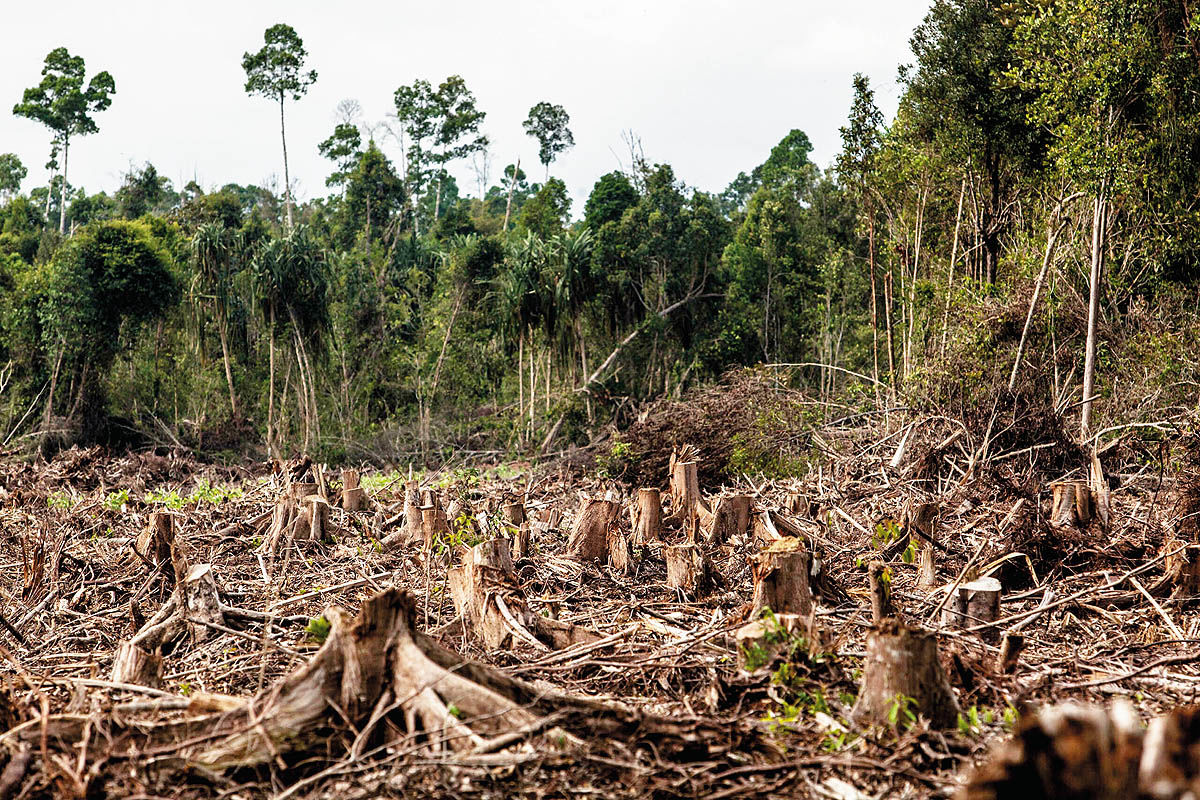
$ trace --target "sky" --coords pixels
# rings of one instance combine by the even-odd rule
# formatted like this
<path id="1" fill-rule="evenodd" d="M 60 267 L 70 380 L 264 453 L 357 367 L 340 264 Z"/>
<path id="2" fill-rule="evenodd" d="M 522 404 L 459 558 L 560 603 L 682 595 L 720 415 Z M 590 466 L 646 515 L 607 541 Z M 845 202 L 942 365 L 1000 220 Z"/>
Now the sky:
<path id="1" fill-rule="evenodd" d="M 286 107 L 289 162 L 295 196 L 301 199 L 324 195 L 330 165 L 316 150 L 336 125 L 338 102 L 354 98 L 363 108 L 363 122 L 374 125 L 394 110 L 394 89 L 422 77 L 434 84 L 460 73 L 487 115 L 483 128 L 491 143 L 491 184 L 499 183 L 504 166 L 518 159 L 533 181 L 544 178 L 535 143 L 520 127 L 530 107 L 541 100 L 564 105 L 577 144 L 551 165 L 551 173 L 567 182 L 577 217 L 597 177 L 630 164 L 629 131 L 637 137 L 648 162 L 672 164 L 678 178 L 697 188 L 720 192 L 737 174 L 764 162 L 772 146 L 794 127 L 806 132 L 814 144 L 813 161 L 827 167 L 840 149 L 839 131 L 851 102 L 853 73 L 867 74 L 888 119 L 898 104 L 897 66 L 911 60 L 908 38 L 927 10 L 930 0 L 626 0 L 584 3 L 573 0 L 444 0 L 424 3 L 245 0 L 120 0 L 116 3 L 62 0 L 51 4 L 21 3 L 6 10 L 0 61 L 0 111 L 20 101 L 24 88 L 38 84 L 44 55 L 59 45 L 86 59 L 88 74 L 107 69 L 118 87 L 111 107 L 96 117 L 99 133 L 72 142 L 68 180 L 90 191 L 114 191 L 131 168 L 150 162 L 179 188 L 193 178 L 210 191 L 226 183 L 281 185 L 283 172 L 277 104 L 244 93 L 243 53 L 260 49 L 265 28 L 286 21 L 301 35 L 318 79 L 303 99 Z M 30 170 L 22 190 L 45 184 L 50 132 L 33 121 L 0 112 L 0 152 L 15 152 Z M 478 180 L 469 162 L 453 168 L 462 194 L 477 194 Z M 384 139 L 382 149 L 399 164 L 398 145 Z"/>

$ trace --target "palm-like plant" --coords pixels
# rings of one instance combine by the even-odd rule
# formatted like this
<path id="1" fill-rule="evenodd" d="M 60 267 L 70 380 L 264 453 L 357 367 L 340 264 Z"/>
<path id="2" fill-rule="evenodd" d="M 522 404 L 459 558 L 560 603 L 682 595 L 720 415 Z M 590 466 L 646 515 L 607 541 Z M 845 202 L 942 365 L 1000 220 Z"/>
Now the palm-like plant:
<path id="1" fill-rule="evenodd" d="M 210 304 L 217 323 L 225 374 L 228 386 L 232 418 L 236 419 L 239 414 L 232 372 L 228 325 L 231 296 L 231 288 L 236 256 L 240 251 L 240 237 L 238 233 L 216 223 L 208 223 L 199 227 L 192 238 L 191 247 L 192 262 L 196 271 L 193 283 L 193 294 Z"/>

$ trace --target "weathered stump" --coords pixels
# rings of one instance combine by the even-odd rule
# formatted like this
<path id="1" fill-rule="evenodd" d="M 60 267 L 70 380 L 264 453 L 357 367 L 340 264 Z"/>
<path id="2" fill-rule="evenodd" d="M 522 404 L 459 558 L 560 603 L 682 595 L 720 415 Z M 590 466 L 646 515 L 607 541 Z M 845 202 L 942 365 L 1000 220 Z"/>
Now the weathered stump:
<path id="1" fill-rule="evenodd" d="M 135 543 L 135 549 L 142 559 L 168 576 L 173 577 L 171 566 L 171 553 L 176 531 L 176 514 L 164 511 L 151 512 L 147 525 L 139 534 Z"/>
<path id="2" fill-rule="evenodd" d="M 112 682 L 146 686 L 153 688 L 162 687 L 162 657 L 158 653 L 144 649 L 132 641 L 126 641 L 118 644 L 111 675 Z"/>
<path id="3" fill-rule="evenodd" d="M 1060 526 L 1086 526 L 1092 517 L 1092 498 L 1088 483 L 1081 481 L 1066 481 L 1052 484 L 1052 507 L 1050 519 L 1052 524 Z"/>
<path id="4" fill-rule="evenodd" d="M 636 501 L 633 507 L 633 518 L 634 540 L 635 544 L 644 545 L 650 542 L 662 541 L 662 503 L 660 490 L 656 488 L 640 488 L 637 493 Z"/>
<path id="5" fill-rule="evenodd" d="M 890 573 L 884 563 L 880 561 L 872 561 L 868 567 L 868 581 L 872 607 L 872 624 L 878 625 L 887 619 L 895 616 L 896 611 L 893 605 L 890 587 Z"/>
<path id="6" fill-rule="evenodd" d="M 580 511 L 568 542 L 567 551 L 569 557 L 581 561 L 604 561 L 608 555 L 608 528 L 619 512 L 619 505 L 614 501 L 602 499 L 588 499 Z"/>
<path id="7" fill-rule="evenodd" d="M 345 469 L 342 473 L 341 507 L 348 512 L 356 512 L 367 508 L 369 504 L 369 499 L 360 484 L 360 476 L 357 470 Z"/>
<path id="8" fill-rule="evenodd" d="M 749 530 L 752 502 L 748 495 L 733 495 L 720 497 L 715 504 L 713 512 L 707 523 L 707 541 L 711 544 L 723 544 L 732 538 L 742 536 Z"/>
<path id="9" fill-rule="evenodd" d="M 695 596 L 708 590 L 712 586 L 714 577 L 711 564 L 704 555 L 699 546 L 689 543 L 679 545 L 665 546 L 663 550 L 665 560 L 668 585 L 689 595 Z"/>
<path id="10" fill-rule="evenodd" d="M 955 629 L 967 629 L 999 619 L 1002 586 L 999 580 L 991 577 L 983 577 L 960 585 L 948 601 L 943 613 L 943 623 L 948 627 Z M 984 632 L 989 634 L 988 638 L 995 638 L 996 632 L 994 628 Z"/>
<path id="11" fill-rule="evenodd" d="M 958 703 L 939 662 L 936 636 L 926 631 L 907 627 L 896 619 L 885 619 L 868 633 L 860 693 L 851 713 L 852 718 L 859 723 L 891 724 L 889 718 L 895 719 L 895 703 L 904 703 L 910 711 L 923 715 L 936 728 L 949 728 L 956 724 L 959 711 Z"/>
<path id="12" fill-rule="evenodd" d="M 756 616 L 765 608 L 769 608 L 777 614 L 809 614 L 812 608 L 812 595 L 809 582 L 810 558 L 802 543 L 793 537 L 784 537 L 774 542 L 755 556 L 753 562 L 754 587 L 752 605 L 752 616 Z"/>

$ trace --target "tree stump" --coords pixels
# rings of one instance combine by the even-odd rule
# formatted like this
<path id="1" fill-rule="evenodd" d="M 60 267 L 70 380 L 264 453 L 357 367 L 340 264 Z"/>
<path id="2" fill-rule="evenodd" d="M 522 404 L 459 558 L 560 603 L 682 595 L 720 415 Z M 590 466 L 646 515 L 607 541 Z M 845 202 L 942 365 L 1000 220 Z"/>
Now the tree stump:
<path id="1" fill-rule="evenodd" d="M 310 494 L 302 497 L 299 502 L 300 509 L 292 538 L 294 540 L 310 540 L 321 541 L 331 537 L 329 518 L 329 503 L 324 497 L 318 494 Z"/>
<path id="2" fill-rule="evenodd" d="M 1176 798 L 1188 796 L 1179 791 L 1181 786 L 1160 795 L 1154 791 L 1156 778 L 1165 778 L 1167 784 L 1173 783 L 1173 771 L 1164 764 L 1155 764 L 1148 770 L 1147 781 L 1139 788 L 1139 764 L 1148 767 L 1139 720 L 1127 703 L 1116 703 L 1108 713 L 1101 708 L 1072 704 L 1048 707 L 1021 717 L 1013 736 L 993 747 L 987 760 L 974 770 L 958 796 L 963 800 L 1007 800 L 1011 798 L 1050 800 L 1125 800 L 1129 798 Z M 1146 750 L 1154 734 L 1154 722 L 1146 736 Z"/>
<path id="3" fill-rule="evenodd" d="M 634 540 L 635 544 L 644 545 L 650 542 L 662 541 L 662 510 L 661 491 L 656 488 L 640 488 L 637 493 L 636 502 L 633 507 L 633 518 Z"/>
<path id="4" fill-rule="evenodd" d="M 1002 586 L 999 580 L 991 577 L 983 577 L 960 585 L 950 599 L 943 612 L 943 624 L 953 629 L 967 629 L 999 619 Z M 995 638 L 998 632 L 990 628 L 988 638 Z"/>
<path id="5" fill-rule="evenodd" d="M 567 551 L 568 557 L 582 561 L 604 561 L 608 555 L 608 528 L 619 512 L 619 505 L 614 501 L 599 499 L 588 499 L 578 515 L 568 543 Z"/>
<path id="6" fill-rule="evenodd" d="M 892 602 L 892 597 L 890 587 L 890 573 L 884 563 L 880 561 L 872 561 L 868 567 L 868 577 L 872 608 L 872 621 L 874 625 L 879 625 L 886 619 L 894 617 L 896 612 Z"/>
<path id="7" fill-rule="evenodd" d="M 1025 644 L 1025 637 L 1018 633 L 1009 632 L 1004 634 L 997 660 L 997 671 L 1002 674 L 1011 674 L 1016 671 L 1021 653 Z"/>
<path id="8" fill-rule="evenodd" d="M 754 586 L 751 615 L 756 616 L 765 608 L 769 608 L 776 614 L 791 614 L 808 615 L 812 608 L 812 595 L 809 582 L 810 558 L 801 541 L 792 537 L 783 537 L 755 555 L 753 563 Z"/>
<path id="9" fill-rule="evenodd" d="M 707 527 L 707 541 L 711 544 L 723 544 L 734 537 L 740 537 L 748 531 L 750 523 L 752 501 L 748 495 L 733 495 L 719 498 L 716 502 Z"/>
<path id="10" fill-rule="evenodd" d="M 341 505 L 345 511 L 353 513 L 367 508 L 369 504 L 365 489 L 360 486 L 360 476 L 357 470 L 345 469 L 342 473 L 342 482 Z"/>
<path id="11" fill-rule="evenodd" d="M 737 661 L 739 669 L 748 672 L 754 672 L 771 664 L 779 653 L 788 646 L 790 637 L 804 634 L 806 630 L 805 618 L 797 614 L 778 613 L 773 615 L 768 619 L 756 619 L 739 628 L 736 634 L 737 648 Z"/>
<path id="12" fill-rule="evenodd" d="M 936 729 L 953 727 L 957 722 L 959 706 L 939 662 L 936 636 L 926 631 L 907 627 L 897 620 L 888 618 L 874 627 L 867 637 L 862 681 L 858 698 L 851 712 L 852 719 L 859 723 L 890 724 L 889 716 L 895 717 L 895 704 L 901 703 L 914 713 L 924 715 Z"/>
<path id="13" fill-rule="evenodd" d="M 532 555 L 531 544 L 531 537 L 530 524 L 527 522 L 523 522 L 514 534 L 512 541 L 512 556 L 514 560 L 519 560 L 528 558 Z"/>
<path id="14" fill-rule="evenodd" d="M 444 510 L 433 494 L 429 493 L 423 498 L 427 501 L 432 501 L 431 504 L 422 505 L 419 510 L 421 525 L 423 546 L 426 551 L 431 550 L 435 542 L 447 539 L 451 530 Z"/>
<path id="15" fill-rule="evenodd" d="M 924 542 L 920 551 L 918 571 L 918 586 L 926 588 L 930 588 L 937 585 L 937 574 L 934 547 L 930 542 Z"/>
<path id="16" fill-rule="evenodd" d="M 663 550 L 665 560 L 668 585 L 694 597 L 712 587 L 713 580 L 712 568 L 699 546 L 689 543 L 665 546 Z"/>
<path id="17" fill-rule="evenodd" d="M 158 653 L 145 650 L 132 641 L 126 641 L 119 644 L 114 661 L 111 677 L 112 682 L 145 686 L 159 689 L 162 685 L 162 658 Z"/>
<path id="18" fill-rule="evenodd" d="M 171 548 L 175 539 L 176 525 L 176 516 L 172 513 L 164 511 L 156 511 L 151 513 L 146 527 L 140 532 L 135 544 L 136 551 L 147 562 L 173 579 L 171 567 Z"/>
<path id="19" fill-rule="evenodd" d="M 527 517 L 525 508 L 523 504 L 519 502 L 505 503 L 501 509 L 501 514 L 506 523 L 515 528 L 520 528 L 521 525 L 527 522 Z"/>
<path id="20" fill-rule="evenodd" d="M 1179 539 L 1169 539 L 1163 544 L 1162 551 L 1167 554 L 1164 560 L 1164 575 L 1150 590 L 1159 593 L 1169 590 L 1172 596 L 1178 598 L 1188 598 L 1200 595 L 1200 545 L 1186 543 Z"/>
<path id="21" fill-rule="evenodd" d="M 179 588 L 183 599 L 182 608 L 193 642 L 202 643 L 218 632 L 194 620 L 224 625 L 225 621 L 219 597 L 219 592 L 210 564 L 196 564 L 189 569 Z"/>
<path id="22" fill-rule="evenodd" d="M 1092 498 L 1088 483 L 1081 481 L 1065 481 L 1052 484 L 1052 509 L 1050 519 L 1052 524 L 1063 527 L 1072 526 L 1086 527 L 1092 516 Z"/>
<path id="23" fill-rule="evenodd" d="M 700 491 L 698 477 L 698 464 L 694 461 L 679 461 L 674 464 L 671 479 L 671 492 L 673 504 L 673 515 L 683 524 L 690 535 L 702 519 L 706 519 L 711 512 Z"/>
<path id="24" fill-rule="evenodd" d="M 613 570 L 626 576 L 632 571 L 634 564 L 634 558 L 628 535 L 619 526 L 611 525 L 607 530 L 608 563 Z"/>
<path id="25" fill-rule="evenodd" d="M 787 496 L 786 507 L 788 512 L 805 518 L 812 518 L 816 512 L 815 505 L 808 495 L 800 493 L 792 493 Z"/>

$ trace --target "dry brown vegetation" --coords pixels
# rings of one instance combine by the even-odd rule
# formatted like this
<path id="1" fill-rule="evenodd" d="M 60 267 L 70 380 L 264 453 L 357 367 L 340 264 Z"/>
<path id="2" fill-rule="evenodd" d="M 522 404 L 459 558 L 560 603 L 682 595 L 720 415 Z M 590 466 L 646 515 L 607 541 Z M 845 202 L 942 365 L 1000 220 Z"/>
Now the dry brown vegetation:
<path id="1" fill-rule="evenodd" d="M 1065 785 L 1109 762 L 1135 765 L 1110 780 L 1136 785 L 1136 764 L 1172 762 L 1178 789 L 1198 771 L 1186 755 L 1190 717 L 1166 717 L 1144 747 L 1137 722 L 1191 703 L 1197 683 L 1199 559 L 1195 558 L 1199 449 L 1193 437 L 1152 451 L 1120 437 L 1093 454 L 1072 444 L 1058 417 L 1017 401 L 990 419 L 902 411 L 833 415 L 798 434 L 796 397 L 761 377 L 712 390 L 697 406 L 662 405 L 624 435 L 626 472 L 605 479 L 554 464 L 513 477 L 464 470 L 367 481 L 368 491 L 354 491 L 358 475 L 302 461 L 222 470 L 174 453 L 112 454 L 94 448 L 66 450 L 49 463 L 9 463 L 0 474 L 0 533 L 4 541 L 0 798 L 138 796 L 609 796 L 1028 796 L 1048 774 Z M 764 411 L 786 419 L 775 452 L 804 456 L 810 471 L 795 480 L 730 473 L 730 431 L 765 438 Z M 1115 696 L 1132 705 L 1115 711 L 1037 711 L 1067 699 L 1103 703 Z M 969 790 L 962 787 L 976 763 L 1015 726 L 1018 733 Z"/>

